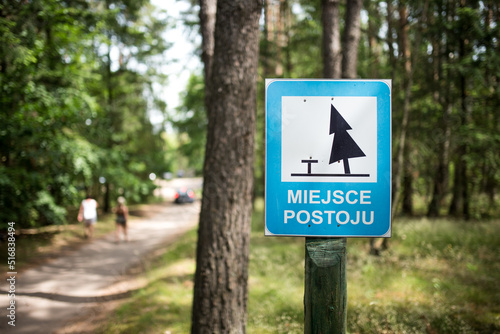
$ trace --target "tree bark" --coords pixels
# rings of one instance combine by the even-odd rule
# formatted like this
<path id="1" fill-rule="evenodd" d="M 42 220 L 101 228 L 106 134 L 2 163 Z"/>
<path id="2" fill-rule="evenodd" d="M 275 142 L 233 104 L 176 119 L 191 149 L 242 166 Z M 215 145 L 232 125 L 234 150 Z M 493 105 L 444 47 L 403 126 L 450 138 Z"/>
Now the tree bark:
<path id="1" fill-rule="evenodd" d="M 192 321 L 192 333 L 246 333 L 246 324 L 247 288 L 251 213 L 252 205 L 255 122 L 257 66 L 259 39 L 258 23 L 261 11 L 261 2 L 256 0 L 219 0 L 217 6 L 214 55 L 211 75 L 206 87 L 210 97 L 207 105 L 208 117 L 207 142 L 204 169 L 203 195 L 198 238 Z"/>
<path id="2" fill-rule="evenodd" d="M 289 68 L 289 52 L 287 46 L 289 42 L 289 32 L 291 9 L 287 0 L 272 1 L 266 0 L 264 3 L 264 37 L 262 52 L 264 57 L 262 60 L 264 72 L 264 77 L 282 77 Z"/>
<path id="3" fill-rule="evenodd" d="M 347 0 L 345 23 L 345 27 L 343 36 L 342 76 L 344 78 L 357 78 L 357 70 L 358 50 L 360 35 L 360 27 L 361 23 L 360 14 L 362 6 L 362 0 Z"/>
<path id="4" fill-rule="evenodd" d="M 449 214 L 458 217 L 462 217 L 467 220 L 470 218 L 469 200 L 468 169 L 468 165 L 466 157 L 469 150 L 466 137 L 468 133 L 464 130 L 468 127 L 471 118 L 468 99 L 467 82 L 466 74 L 464 73 L 465 69 L 459 70 L 459 81 L 458 83 L 460 91 L 460 122 L 462 136 L 459 141 L 457 152 L 457 157 L 455 167 L 453 194 Z M 459 60 L 463 60 L 471 52 L 468 37 L 470 27 L 466 26 L 462 26 L 458 36 L 460 36 L 458 46 L 459 56 Z M 460 8 L 466 8 L 466 0 L 461 0 L 459 4 Z"/>
<path id="5" fill-rule="evenodd" d="M 339 2 L 339 0 L 322 0 L 322 15 L 323 37 L 323 65 L 324 63 L 323 74 L 324 78 L 341 78 L 341 68 L 342 58 L 340 40 Z"/>

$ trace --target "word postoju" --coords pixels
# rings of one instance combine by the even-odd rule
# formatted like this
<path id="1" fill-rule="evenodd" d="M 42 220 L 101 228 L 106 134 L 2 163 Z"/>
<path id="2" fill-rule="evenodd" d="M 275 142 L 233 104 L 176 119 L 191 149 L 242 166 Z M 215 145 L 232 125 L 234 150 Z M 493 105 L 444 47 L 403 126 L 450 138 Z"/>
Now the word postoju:
<path id="1" fill-rule="evenodd" d="M 329 210 L 315 210 L 311 212 L 307 210 L 284 210 L 284 222 L 286 225 L 289 221 L 301 224 L 322 224 L 322 223 L 343 225 L 349 223 L 356 225 L 361 222 L 366 225 L 371 225 L 374 221 L 374 211 L 360 211 L 350 212 L 343 210 L 339 211 Z M 328 190 L 322 194 L 320 190 L 288 190 L 288 195 L 287 202 L 290 204 L 332 204 L 336 205 L 345 204 L 353 204 L 367 205 L 371 204 L 371 191 L 362 191 L 350 190 L 345 193 L 340 190 Z"/>

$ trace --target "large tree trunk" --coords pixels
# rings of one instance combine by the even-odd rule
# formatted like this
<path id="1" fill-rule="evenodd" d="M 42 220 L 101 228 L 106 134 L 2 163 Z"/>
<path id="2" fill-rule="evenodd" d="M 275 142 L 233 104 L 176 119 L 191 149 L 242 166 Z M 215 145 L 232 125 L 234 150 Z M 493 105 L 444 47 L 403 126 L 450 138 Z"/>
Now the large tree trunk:
<path id="1" fill-rule="evenodd" d="M 362 0 L 349 0 L 346 5 L 345 26 L 343 37 L 342 75 L 343 78 L 357 78 L 358 49 L 360 36 L 360 30 L 361 20 L 360 16 L 362 5 Z"/>
<path id="2" fill-rule="evenodd" d="M 213 61 L 212 74 L 206 85 L 210 98 L 207 105 L 208 115 L 208 128 L 204 175 L 203 196 L 198 237 L 192 323 L 192 333 L 245 333 L 246 324 L 247 288 L 251 213 L 252 207 L 254 148 L 257 67 L 259 36 L 258 24 L 261 10 L 261 2 L 256 0 L 219 0 L 217 4 L 214 57 Z"/>
<path id="3" fill-rule="evenodd" d="M 341 53 L 340 36 L 339 4 L 339 0 L 322 0 L 322 15 L 323 37 L 323 65 L 324 63 L 323 74 L 324 78 L 341 78 L 341 61 L 342 57 Z"/>

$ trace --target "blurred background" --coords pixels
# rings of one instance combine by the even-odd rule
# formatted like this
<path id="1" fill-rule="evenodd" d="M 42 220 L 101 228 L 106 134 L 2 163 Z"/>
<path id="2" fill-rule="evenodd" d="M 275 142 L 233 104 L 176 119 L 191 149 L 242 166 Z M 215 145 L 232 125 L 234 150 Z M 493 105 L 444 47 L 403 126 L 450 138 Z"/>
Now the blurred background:
<path id="1" fill-rule="evenodd" d="M 23 227 L 65 223 L 74 213 L 80 201 L 88 191 L 101 203 L 101 209 L 108 213 L 116 196 L 125 195 L 131 203 L 145 201 L 153 194 L 156 179 L 201 174 L 205 141 L 204 86 L 199 46 L 201 42 L 197 3 L 188 1 L 62 1 L 40 0 L 4 2 L 0 7 L 0 99 L 0 228 L 6 228 L 6 221 L 15 221 Z M 409 215 L 450 216 L 477 219 L 499 216 L 497 191 L 500 181 L 498 150 L 500 145 L 499 124 L 500 74 L 498 4 L 493 1 L 427 1 L 365 1 L 362 11 L 357 73 L 359 78 L 388 78 L 393 80 L 393 152 L 395 213 Z M 317 0 L 287 1 L 265 1 L 261 24 L 261 37 L 256 177 L 256 197 L 263 195 L 264 119 L 264 78 L 322 78 L 322 43 L 321 2 Z"/>
<path id="2" fill-rule="evenodd" d="M 100 212 L 109 213 L 118 196 L 125 196 L 130 205 L 174 199 L 175 193 L 168 185 L 185 186 L 179 179 L 187 180 L 199 199 L 205 149 L 206 125 L 198 2 L 185 0 L 36 0 L 0 1 L 0 231 L 4 232 L 12 220 L 21 229 L 73 224 L 81 201 L 88 193 L 100 203 Z M 366 239 L 349 239 L 349 327 L 352 332 L 383 333 L 496 333 L 500 332 L 498 241 L 500 209 L 498 191 L 500 183 L 500 4 L 493 0 L 369 0 L 363 1 L 356 73 L 358 79 L 392 79 L 393 225 L 394 236 L 382 257 L 369 256 L 370 247 Z M 303 240 L 299 238 L 264 239 L 264 78 L 323 78 L 322 40 L 324 21 L 321 0 L 266 0 L 261 15 L 254 201 L 250 270 L 249 333 L 293 333 L 302 331 Z M 135 297 L 135 306 L 116 315 L 109 327 L 127 325 L 130 332 L 157 332 L 179 328 L 181 333 L 189 330 L 196 233 L 191 231 L 159 261 L 151 285 Z M 345 2 L 339 2 L 340 33 L 345 27 Z"/>

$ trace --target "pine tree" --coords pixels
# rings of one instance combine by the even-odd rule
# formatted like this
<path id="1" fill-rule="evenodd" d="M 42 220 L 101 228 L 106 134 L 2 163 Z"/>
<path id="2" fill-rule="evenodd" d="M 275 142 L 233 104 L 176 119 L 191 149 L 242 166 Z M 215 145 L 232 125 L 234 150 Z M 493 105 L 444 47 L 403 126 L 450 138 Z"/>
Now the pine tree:
<path id="1" fill-rule="evenodd" d="M 351 126 L 344 119 L 333 105 L 331 105 L 330 134 L 335 134 L 329 163 L 331 164 L 337 161 L 343 160 L 345 174 L 350 174 L 350 169 L 348 161 L 349 158 L 360 157 L 366 156 L 356 143 L 348 133 L 347 130 L 352 130 Z"/>

